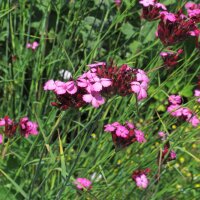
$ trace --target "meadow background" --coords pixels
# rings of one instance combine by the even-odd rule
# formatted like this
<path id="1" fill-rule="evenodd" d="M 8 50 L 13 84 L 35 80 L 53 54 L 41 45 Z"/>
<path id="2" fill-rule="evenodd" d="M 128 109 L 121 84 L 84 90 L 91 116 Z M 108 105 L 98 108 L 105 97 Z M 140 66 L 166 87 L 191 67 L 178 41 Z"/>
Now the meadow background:
<path id="1" fill-rule="evenodd" d="M 16 121 L 23 116 L 27 116 L 39 124 L 39 135 L 26 138 L 18 136 L 7 139 L 0 146 L 0 200 L 29 199 L 86 199 L 131 200 L 186 199 L 192 200 L 200 198 L 200 146 L 199 127 L 194 128 L 189 123 L 178 120 L 166 112 L 169 94 L 178 94 L 182 96 L 186 105 L 198 113 L 200 109 L 193 92 L 196 87 L 200 70 L 200 52 L 195 46 L 195 41 L 191 38 L 174 46 L 174 51 L 180 48 L 184 48 L 184 53 L 177 67 L 170 69 L 165 68 L 159 55 L 165 48 L 155 34 L 158 21 L 151 22 L 141 19 L 141 7 L 136 0 L 124 0 L 119 9 L 112 0 L 53 0 L 1 0 L 0 6 L 0 119 L 7 115 Z M 51 106 L 50 102 L 55 100 L 53 93 L 44 91 L 43 86 L 48 79 L 63 80 L 63 77 L 58 72 L 63 69 L 70 71 L 75 78 L 88 69 L 86 65 L 96 61 L 114 62 L 118 67 L 125 63 L 134 68 L 139 68 L 146 71 L 150 79 L 147 99 L 137 103 L 134 94 L 124 97 L 116 96 L 110 99 L 103 105 L 97 109 L 90 106 L 78 109 L 70 109 L 63 111 Z M 103 125 L 117 121 L 123 123 L 127 121 L 133 122 L 136 126 L 144 132 L 147 142 L 143 144 L 135 143 L 126 148 L 116 152 L 112 141 L 111 134 L 104 132 Z M 157 157 L 158 153 L 163 147 L 164 143 L 157 137 L 160 130 L 170 133 L 169 138 L 172 147 L 177 153 L 177 159 L 169 162 L 161 167 L 160 180 L 156 181 L 155 176 L 158 172 Z M 132 172 L 139 168 L 143 169 L 148 167 L 152 169 L 149 176 L 150 186 L 145 190 L 137 188 L 131 177 Z M 73 181 L 78 177 L 86 177 L 92 181 L 92 189 L 87 191 L 77 191 Z M 162 0 L 171 12 L 175 12 L 188 1 Z M 38 41 L 39 45 L 35 51 L 26 48 L 27 43 Z"/>

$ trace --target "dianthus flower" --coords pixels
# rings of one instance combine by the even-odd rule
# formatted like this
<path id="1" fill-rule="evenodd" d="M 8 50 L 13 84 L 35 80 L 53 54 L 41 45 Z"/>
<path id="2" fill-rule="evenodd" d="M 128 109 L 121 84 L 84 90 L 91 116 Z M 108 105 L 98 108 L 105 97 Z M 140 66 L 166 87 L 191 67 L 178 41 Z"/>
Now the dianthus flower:
<path id="1" fill-rule="evenodd" d="M 3 117 L 5 118 L 0 119 L 0 126 L 4 126 L 4 134 L 8 137 L 13 137 L 15 135 L 17 127 L 18 127 L 18 123 L 14 123 L 8 116 Z"/>
<path id="2" fill-rule="evenodd" d="M 162 132 L 163 131 L 159 131 L 158 134 L 161 139 L 161 140 L 165 140 L 167 136 L 166 133 Z"/>
<path id="3" fill-rule="evenodd" d="M 192 2 L 189 2 L 185 4 L 185 7 L 187 11 L 189 17 L 197 23 L 199 23 L 200 21 L 200 4 L 196 4 Z"/>
<path id="4" fill-rule="evenodd" d="M 180 49 L 176 52 L 169 52 L 171 51 L 167 52 L 161 52 L 160 55 L 162 58 L 164 62 L 164 66 L 169 68 L 174 67 L 178 64 L 179 55 L 183 53 L 183 49 Z"/>
<path id="5" fill-rule="evenodd" d="M 170 150 L 170 144 L 171 143 L 167 142 L 164 147 L 164 148 L 161 153 L 161 156 L 159 151 L 158 156 L 158 164 L 160 161 L 161 158 L 161 162 L 164 164 L 166 164 L 168 162 L 176 159 L 176 152 L 174 150 Z"/>
<path id="6" fill-rule="evenodd" d="M 198 126 L 200 124 L 200 120 L 196 114 L 192 112 L 189 108 L 185 107 L 182 107 L 180 106 L 181 102 L 181 98 L 180 96 L 172 95 L 171 95 L 168 100 L 169 100 L 170 105 L 168 106 L 167 111 L 173 116 L 179 118 L 188 122 L 194 127 Z"/>
<path id="7" fill-rule="evenodd" d="M 21 118 L 19 123 L 20 127 L 20 130 L 21 134 L 27 138 L 30 135 L 37 135 L 38 133 L 38 129 L 37 131 L 38 125 L 36 122 L 29 121 L 28 117 L 24 117 L 22 118 Z"/>
<path id="8" fill-rule="evenodd" d="M 105 62 L 97 62 L 99 63 L 89 64 L 90 70 L 84 73 L 75 80 L 71 79 L 67 82 L 58 81 L 50 80 L 46 82 L 44 86 L 44 90 L 50 90 L 54 92 L 58 101 L 51 104 L 60 108 L 64 110 L 70 107 L 78 108 L 83 106 L 89 103 L 96 108 L 105 103 L 106 98 L 112 97 L 113 95 L 117 95 L 124 96 L 135 93 L 139 101 L 147 97 L 147 91 L 149 80 L 146 74 L 143 70 L 137 69 L 133 69 L 126 65 L 123 65 L 119 68 L 115 66 L 107 66 Z"/>
<path id="9" fill-rule="evenodd" d="M 114 0 L 115 4 L 118 8 L 121 6 L 122 0 Z"/>
<path id="10" fill-rule="evenodd" d="M 197 88 L 194 92 L 194 96 L 197 97 L 200 97 L 200 90 L 198 89 Z M 197 101 L 199 104 L 200 102 L 200 98 L 198 98 Z"/>
<path id="11" fill-rule="evenodd" d="M 138 130 L 135 128 L 134 124 L 130 123 L 131 122 L 126 122 L 125 125 L 121 125 L 121 124 L 117 122 L 113 122 L 115 123 L 105 125 L 104 128 L 105 128 L 104 131 L 109 132 L 112 134 L 113 143 L 115 144 L 116 149 L 120 149 L 130 145 L 131 144 L 136 141 L 140 143 L 142 143 L 146 141 L 144 135 L 144 134 L 142 131 Z"/>
<path id="12" fill-rule="evenodd" d="M 92 187 L 91 184 L 92 186 L 92 182 L 89 180 L 85 178 L 77 178 L 74 183 L 75 183 L 76 186 L 78 190 L 89 189 L 93 188 Z"/>
<path id="13" fill-rule="evenodd" d="M 35 41 L 32 43 L 27 43 L 26 48 L 31 48 L 32 50 L 36 50 L 39 45 L 39 43 Z"/>
<path id="14" fill-rule="evenodd" d="M 147 175 L 150 171 L 150 169 L 148 168 L 144 170 L 135 170 L 132 175 L 133 182 L 134 180 L 137 186 L 138 187 L 144 189 L 146 189 L 148 187 L 149 181 L 147 177 Z"/>
<path id="15" fill-rule="evenodd" d="M 142 17 L 147 20 L 150 21 L 156 20 L 160 18 L 160 13 L 161 11 L 165 11 L 168 9 L 161 3 L 157 3 L 157 1 L 149 0 L 150 1 L 144 0 L 142 0 L 139 2 L 142 6 Z"/>
<path id="16" fill-rule="evenodd" d="M 195 36 L 197 39 L 200 34 L 200 32 L 194 20 L 193 20 L 189 18 L 180 11 L 177 13 L 176 14 L 167 12 L 168 11 L 164 11 L 159 13 L 161 14 L 160 20 L 157 31 L 157 35 L 164 45 L 168 46 L 171 45 L 175 44 L 186 39 L 191 36 Z"/>

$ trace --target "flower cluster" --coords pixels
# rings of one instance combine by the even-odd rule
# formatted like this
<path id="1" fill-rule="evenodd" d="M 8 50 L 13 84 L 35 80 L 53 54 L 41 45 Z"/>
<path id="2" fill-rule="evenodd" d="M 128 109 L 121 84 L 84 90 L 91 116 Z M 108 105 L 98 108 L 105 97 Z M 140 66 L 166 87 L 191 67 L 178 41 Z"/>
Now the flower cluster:
<path id="1" fill-rule="evenodd" d="M 168 100 L 169 100 L 170 105 L 168 106 L 167 110 L 171 115 L 175 117 L 180 118 L 188 122 L 193 126 L 195 127 L 199 125 L 200 121 L 200 120 L 196 114 L 192 112 L 189 108 L 185 107 L 181 107 L 180 104 L 181 106 L 181 97 L 177 95 L 171 95 Z"/>
<path id="2" fill-rule="evenodd" d="M 183 49 L 180 49 L 176 52 L 169 51 L 167 52 L 161 52 L 160 55 L 162 57 L 164 64 L 164 66 L 169 68 L 174 67 L 178 64 L 179 55 L 183 53 Z"/>
<path id="3" fill-rule="evenodd" d="M 124 147 L 128 146 L 133 143 L 137 141 L 137 142 L 142 143 L 146 141 L 144 135 L 144 134 L 141 130 L 137 130 L 134 125 L 135 124 L 129 123 L 131 122 L 126 122 L 125 125 L 121 125 L 121 124 L 117 122 L 113 122 L 115 123 L 105 125 L 104 128 L 105 128 L 104 131 L 109 132 L 112 134 L 112 138 L 114 143 L 116 147 L 116 149 L 124 148 Z"/>
<path id="4" fill-rule="evenodd" d="M 83 106 L 89 103 L 96 108 L 105 103 L 105 99 L 114 95 L 124 96 L 135 93 L 138 99 L 141 100 L 147 97 L 147 91 L 149 80 L 146 74 L 143 70 L 137 69 L 133 69 L 126 65 L 123 65 L 119 68 L 115 66 L 108 66 L 103 62 L 88 65 L 91 69 L 84 73 L 75 80 L 71 78 L 70 80 L 66 82 L 50 80 L 46 82 L 44 86 L 44 90 L 50 90 L 54 92 L 57 98 L 58 102 L 53 102 L 52 105 L 60 108 L 64 110 L 70 107 L 78 108 Z"/>
<path id="5" fill-rule="evenodd" d="M 144 170 L 135 170 L 132 175 L 133 182 L 134 180 L 135 182 L 137 186 L 137 187 L 141 188 L 146 189 L 149 183 L 149 181 L 147 177 L 147 174 L 150 173 L 150 169 L 148 168 Z"/>
<path id="6" fill-rule="evenodd" d="M 160 18 L 160 13 L 161 11 L 165 11 L 168 9 L 161 3 L 159 3 L 155 0 L 140 0 L 139 2 L 142 6 L 142 17 L 147 20 L 150 21 L 156 20 Z"/>
<path id="7" fill-rule="evenodd" d="M 189 17 L 197 23 L 200 22 L 200 4 L 196 4 L 192 2 L 189 2 L 185 4 L 185 7 L 187 11 Z"/>
<path id="8" fill-rule="evenodd" d="M 87 189 L 91 189 L 92 187 L 92 182 L 86 178 L 77 178 L 74 183 L 75 184 L 77 189 L 80 190 Z"/>
<path id="9" fill-rule="evenodd" d="M 24 117 L 20 119 L 19 123 L 16 123 L 7 116 L 3 117 L 5 118 L 0 119 L 0 127 L 4 127 L 4 131 L 3 132 L 6 137 L 13 137 L 16 133 L 17 128 L 19 127 L 21 135 L 27 138 L 30 135 L 37 135 L 38 133 L 38 129 L 37 131 L 38 125 L 36 122 L 29 121 L 28 117 Z M 3 138 L 1 134 L 0 136 L 0 143 L 4 142 L 3 141 Z"/>
<path id="10" fill-rule="evenodd" d="M 185 15 L 180 11 L 177 13 L 171 13 L 166 11 L 162 11 L 161 14 L 160 20 L 157 31 L 157 35 L 164 45 L 168 46 L 171 45 L 175 44 L 186 39 L 191 36 L 197 37 L 200 35 L 200 31 L 197 26 L 194 20 Z"/>

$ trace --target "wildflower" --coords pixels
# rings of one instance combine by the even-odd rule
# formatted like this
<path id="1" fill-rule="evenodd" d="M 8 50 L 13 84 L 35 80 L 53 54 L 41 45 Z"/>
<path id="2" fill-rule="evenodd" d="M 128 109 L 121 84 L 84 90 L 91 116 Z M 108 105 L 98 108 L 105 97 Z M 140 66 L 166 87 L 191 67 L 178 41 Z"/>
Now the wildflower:
<path id="1" fill-rule="evenodd" d="M 167 110 L 171 115 L 175 117 L 180 118 L 188 122 L 194 127 L 198 126 L 200 124 L 200 120 L 197 115 L 194 114 L 190 109 L 186 107 L 182 107 L 179 105 L 181 102 L 181 98 L 180 96 L 172 95 L 169 97 L 169 102 L 171 103 L 173 103 L 168 106 Z"/>
<path id="2" fill-rule="evenodd" d="M 3 142 L 3 137 L 1 133 L 0 135 L 0 144 L 4 143 Z"/>
<path id="3" fill-rule="evenodd" d="M 165 133 L 161 131 L 159 132 L 158 133 L 159 137 L 163 140 L 165 140 L 167 136 L 166 133 Z"/>
<path id="4" fill-rule="evenodd" d="M 194 96 L 197 97 L 200 97 L 200 90 L 198 89 L 197 88 L 194 92 Z M 199 104 L 200 102 L 200 98 L 198 98 L 197 101 Z"/>
<path id="5" fill-rule="evenodd" d="M 11 137 L 15 135 L 17 127 L 18 127 L 18 123 L 14 123 L 8 116 L 6 116 L 0 120 L 0 126 L 4 126 L 4 132 L 7 137 Z"/>
<path id="6" fill-rule="evenodd" d="M 122 2 L 120 1 L 122 0 L 114 0 L 115 3 L 118 8 L 120 7 Z"/>
<path id="7" fill-rule="evenodd" d="M 162 58 L 164 62 L 164 66 L 169 67 L 167 68 L 174 67 L 178 64 L 178 61 L 179 55 L 183 53 L 183 49 L 180 49 L 176 52 L 161 52 L 160 55 Z"/>
<path id="8" fill-rule="evenodd" d="M 164 147 L 164 148 L 161 153 L 161 156 L 159 151 L 158 156 L 158 162 L 160 161 L 160 157 L 162 162 L 164 164 L 165 164 L 169 161 L 175 160 L 176 158 L 176 154 L 174 150 L 169 150 L 170 148 L 170 144 L 171 143 L 167 142 Z"/>
<path id="9" fill-rule="evenodd" d="M 163 44 L 166 45 L 166 46 L 175 44 L 186 39 L 191 36 L 199 37 L 200 33 L 197 26 L 193 20 L 189 18 L 185 15 L 184 16 L 180 10 L 177 14 L 166 12 L 168 11 L 164 11 L 160 13 L 161 15 L 160 19 L 162 20 L 159 23 L 157 31 L 157 35 Z"/>
<path id="10" fill-rule="evenodd" d="M 142 17 L 147 20 L 150 21 L 156 20 L 160 18 L 160 13 L 161 11 L 165 11 L 168 9 L 165 7 L 166 6 L 160 3 L 155 2 L 157 1 L 141 1 L 139 2 L 142 6 Z"/>
<path id="11" fill-rule="evenodd" d="M 76 186 L 78 190 L 89 189 L 93 188 L 92 187 L 91 184 L 92 186 L 92 182 L 89 180 L 85 178 L 77 178 L 74 183 L 75 183 Z"/>
<path id="12" fill-rule="evenodd" d="M 197 23 L 199 23 L 200 21 L 200 4 L 196 4 L 192 2 L 189 2 L 185 4 L 185 7 L 187 11 L 189 17 Z"/>
<path id="13" fill-rule="evenodd" d="M 105 99 L 99 94 L 101 93 L 96 92 L 92 92 L 89 94 L 84 94 L 83 97 L 83 101 L 85 101 L 86 103 L 90 103 L 94 106 L 93 107 L 97 108 L 101 105 L 105 103 Z"/>
<path id="14" fill-rule="evenodd" d="M 182 101 L 181 96 L 177 95 L 170 95 L 168 99 L 171 104 L 176 105 L 180 105 Z"/>
<path id="15" fill-rule="evenodd" d="M 113 143 L 115 144 L 116 149 L 120 149 L 130 145 L 131 144 L 136 141 L 140 143 L 142 143 L 146 141 L 145 136 L 144 138 L 144 133 L 141 131 L 136 129 L 133 123 L 127 122 L 123 125 L 117 122 L 113 122 L 115 123 L 105 125 L 104 127 L 104 131 L 109 132 L 112 134 Z"/>
<path id="16" fill-rule="evenodd" d="M 150 171 L 150 169 L 148 168 L 144 170 L 135 170 L 132 175 L 133 182 L 134 180 L 137 186 L 138 187 L 144 189 L 146 189 L 148 187 L 149 181 L 147 177 L 147 175 Z"/>
<path id="17" fill-rule="evenodd" d="M 29 121 L 28 117 L 24 117 L 22 118 L 21 118 L 19 123 L 20 127 L 20 130 L 21 134 L 27 138 L 30 135 L 37 135 L 38 133 L 38 129 L 37 131 L 38 125 L 36 122 Z"/>
<path id="18" fill-rule="evenodd" d="M 32 43 L 27 43 L 26 48 L 31 48 L 32 50 L 36 50 L 39 45 L 39 43 L 35 41 Z"/>

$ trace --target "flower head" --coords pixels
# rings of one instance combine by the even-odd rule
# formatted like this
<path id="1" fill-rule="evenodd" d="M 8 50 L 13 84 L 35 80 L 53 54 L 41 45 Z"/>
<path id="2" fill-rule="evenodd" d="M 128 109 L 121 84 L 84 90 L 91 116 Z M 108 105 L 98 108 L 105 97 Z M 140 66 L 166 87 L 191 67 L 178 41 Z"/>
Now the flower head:
<path id="1" fill-rule="evenodd" d="M 32 50 L 36 50 L 39 45 L 39 43 L 35 41 L 32 43 L 27 43 L 26 48 L 31 48 Z"/>
<path id="2" fill-rule="evenodd" d="M 4 143 L 3 142 L 3 137 L 1 133 L 0 135 L 0 144 Z"/>
<path id="3" fill-rule="evenodd" d="M 89 180 L 85 178 L 77 178 L 74 183 L 75 183 L 76 186 L 78 190 L 89 189 L 91 189 L 92 185 L 91 187 L 92 183 L 90 180 Z"/>

